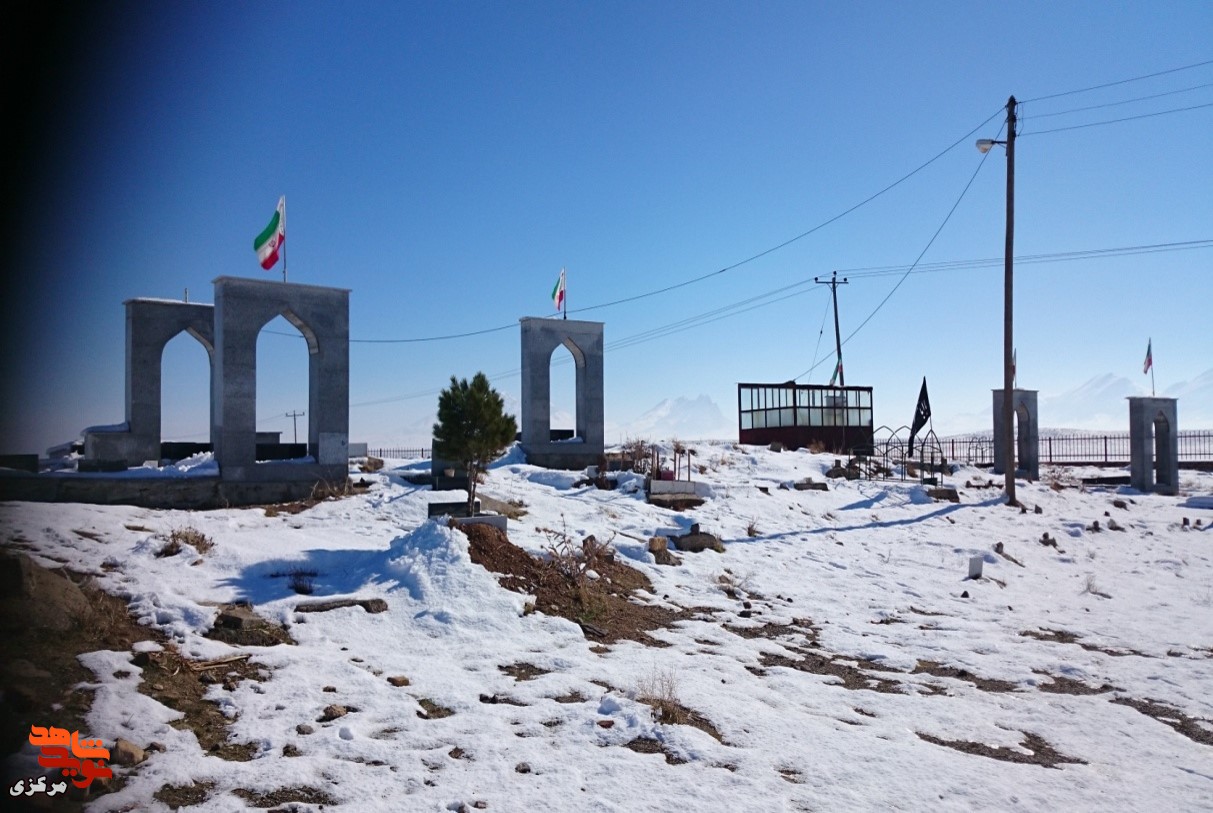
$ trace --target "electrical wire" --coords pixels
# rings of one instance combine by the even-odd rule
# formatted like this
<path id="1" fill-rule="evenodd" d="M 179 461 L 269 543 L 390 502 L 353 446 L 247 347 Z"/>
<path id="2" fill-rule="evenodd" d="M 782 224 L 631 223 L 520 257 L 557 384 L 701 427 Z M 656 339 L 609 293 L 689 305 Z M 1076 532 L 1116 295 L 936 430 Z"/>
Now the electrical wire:
<path id="1" fill-rule="evenodd" d="M 1213 102 L 1184 107 L 1109 120 L 1079 124 L 1049 129 L 1017 133 L 1019 137 L 1032 136 L 1100 126 L 1170 114 L 1190 111 L 1209 107 L 1213 107 Z"/>
<path id="2" fill-rule="evenodd" d="M 1179 72 L 1206 66 L 1213 65 L 1213 59 L 1157 72 L 1087 87 L 1021 100 L 1023 103 L 1034 102 L 1098 90 Z"/>
<path id="3" fill-rule="evenodd" d="M 807 285 L 807 279 L 736 303 L 692 316 L 671 324 L 626 337 L 606 346 L 604 353 L 644 343 L 792 298 L 817 289 L 800 291 L 765 302 L 759 301 Z M 1204 248 L 1213 248 L 1213 239 L 1015 256 L 1015 265 L 1039 264 Z M 1003 264 L 1003 258 L 986 258 L 973 260 L 949 261 L 903 266 L 878 266 L 836 270 L 854 280 L 898 274 L 925 273 L 983 268 Z M 367 407 L 437 396 L 443 388 L 433 388 L 405 394 L 349 403 L 351 408 Z M 802 378 L 829 359 L 816 360 L 831 302 L 827 297 L 812 366 L 796 379 Z M 488 375 L 490 381 L 495 382 L 520 376 L 521 367 Z M 553 360 L 553 366 L 572 363 L 571 357 L 566 355 Z M 259 423 L 283 417 L 279 412 L 270 417 L 259 419 Z M 206 436 L 206 431 L 180 437 Z M 280 335 L 302 338 L 299 334 L 276 333 Z M 751 306 L 730 312 L 742 305 Z"/>
<path id="4" fill-rule="evenodd" d="M 889 292 L 871 312 L 840 344 L 844 346 L 867 325 L 891 298 L 902 285 L 938 237 L 968 192 L 988 157 L 989 152 L 984 152 L 976 168 L 955 202 L 915 260 Z M 826 360 L 822 359 L 807 370 L 794 377 L 793 381 L 803 377 Z M 1002 133 L 1005 124 L 1000 128 L 996 140 Z"/>
<path id="5" fill-rule="evenodd" d="M 1213 87 L 1213 83 L 1204 83 L 1185 88 L 1136 97 L 1129 99 L 1068 109 L 1060 111 L 1041 113 L 1033 113 L 1031 117 L 1035 119 L 1053 117 L 1123 105 L 1160 98 L 1206 88 Z"/>
<path id="6" fill-rule="evenodd" d="M 1109 257 L 1115 257 L 1189 250 L 1213 247 L 1213 239 L 1200 240 L 1060 252 L 1025 255 L 1017 255 L 1012 259 L 1016 265 L 1025 265 L 1064 262 Z M 872 278 L 899 274 L 911 269 L 915 273 L 935 273 L 945 271 L 978 269 L 998 266 L 1004 264 L 1004 257 L 922 263 L 917 266 L 873 266 L 848 269 L 837 269 L 838 273 L 857 279 Z"/>
<path id="7" fill-rule="evenodd" d="M 821 325 L 819 329 L 819 334 L 814 351 L 811 369 L 817 366 L 818 360 L 818 356 L 821 342 L 824 335 L 824 329 L 829 312 L 830 300 L 827 298 L 823 311 L 823 315 Z"/>
<path id="8" fill-rule="evenodd" d="M 632 302 L 680 289 L 728 272 L 748 264 L 788 246 L 843 218 L 880 197 L 919 173 L 967 140 L 1002 112 L 1002 107 L 982 122 L 935 155 L 898 179 L 854 205 L 807 230 L 780 243 L 720 269 L 672 285 L 612 301 L 571 309 L 566 313 L 583 313 Z M 395 344 L 433 342 L 491 334 L 516 327 L 517 321 L 498 326 L 474 331 L 434 336 L 392 339 L 351 339 L 350 343 L 369 344 Z"/>
<path id="9" fill-rule="evenodd" d="M 650 296 L 675 290 L 733 270 L 768 255 L 802 239 L 831 224 L 871 202 L 912 177 L 967 140 L 1003 111 L 999 109 L 985 120 L 937 154 L 897 180 L 844 211 L 785 241 L 719 270 L 661 289 L 647 293 L 613 301 L 571 310 L 572 313 L 597 309 L 630 302 Z"/>

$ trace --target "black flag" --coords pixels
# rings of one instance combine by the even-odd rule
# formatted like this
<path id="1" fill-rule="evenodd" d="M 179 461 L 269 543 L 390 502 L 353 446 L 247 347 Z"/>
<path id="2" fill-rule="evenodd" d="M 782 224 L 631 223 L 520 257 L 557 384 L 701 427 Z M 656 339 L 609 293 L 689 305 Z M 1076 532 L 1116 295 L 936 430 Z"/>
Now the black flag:
<path id="1" fill-rule="evenodd" d="M 924 377 L 911 427 L 908 455 L 912 457 L 913 451 L 914 438 L 926 423 L 931 416 L 931 410 L 928 395 L 926 381 Z"/>

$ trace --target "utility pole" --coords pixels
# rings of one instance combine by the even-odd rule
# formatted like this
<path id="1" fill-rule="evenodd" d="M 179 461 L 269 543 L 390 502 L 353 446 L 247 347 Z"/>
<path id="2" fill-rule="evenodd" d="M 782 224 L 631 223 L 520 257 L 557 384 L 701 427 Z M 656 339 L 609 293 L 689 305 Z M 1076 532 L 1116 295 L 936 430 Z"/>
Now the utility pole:
<path id="1" fill-rule="evenodd" d="M 836 341 L 836 370 L 838 374 L 839 385 L 845 387 L 845 375 L 842 363 L 837 291 L 837 285 L 848 284 L 848 280 L 844 277 L 840 282 L 837 278 L 836 270 L 832 275 L 830 280 L 824 281 L 814 276 L 814 281 L 819 284 L 830 285 L 833 299 L 834 321 Z"/>
<path id="2" fill-rule="evenodd" d="M 1006 104 L 1008 133 L 1007 140 L 979 139 L 976 145 L 978 150 L 984 154 L 996 144 L 1005 145 L 1007 156 L 1006 223 L 1004 270 L 1004 352 L 1003 421 L 1003 437 L 995 439 L 995 443 L 1001 443 L 1004 453 L 1005 491 L 1009 505 L 1016 506 L 1015 475 L 1016 470 L 1014 412 L 1012 400 L 1015 383 L 1016 363 L 1013 342 L 1013 270 L 1014 216 L 1014 163 L 1017 122 L 1017 101 L 1012 94 Z"/>
<path id="3" fill-rule="evenodd" d="M 285 413 L 286 417 L 292 418 L 294 429 L 294 443 L 297 444 L 297 418 L 305 415 L 305 412 L 299 412 L 294 411 Z"/>
<path id="4" fill-rule="evenodd" d="M 1007 103 L 1007 121 L 1008 131 L 1006 144 L 1007 164 L 1006 225 L 1004 271 L 1004 398 L 1003 403 L 1005 479 L 1005 490 L 1009 506 L 1017 505 L 1015 478 L 1016 471 L 1014 414 L 1013 399 L 1015 364 L 1013 344 L 1013 291 L 1014 191 L 1015 146 L 1017 122 L 1017 102 L 1012 94 Z"/>

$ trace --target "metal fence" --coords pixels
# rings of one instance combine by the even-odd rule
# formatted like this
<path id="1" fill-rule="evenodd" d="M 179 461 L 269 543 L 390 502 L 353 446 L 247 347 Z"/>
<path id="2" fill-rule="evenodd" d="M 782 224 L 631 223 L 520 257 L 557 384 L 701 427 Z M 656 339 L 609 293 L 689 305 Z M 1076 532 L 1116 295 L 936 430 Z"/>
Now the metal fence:
<path id="1" fill-rule="evenodd" d="M 1130 460 L 1129 432 L 1119 433 L 1059 435 L 1044 436 L 1039 439 L 1039 462 L 1044 464 L 1127 465 Z M 993 464 L 993 439 L 987 435 L 941 438 L 939 444 L 949 461 L 979 466 Z M 1213 463 L 1213 430 L 1181 430 L 1178 434 L 1178 458 L 1180 463 Z"/>
<path id="2" fill-rule="evenodd" d="M 368 455 L 379 458 L 406 459 L 429 459 L 431 456 L 431 448 L 416 447 L 418 448 L 368 448 Z"/>

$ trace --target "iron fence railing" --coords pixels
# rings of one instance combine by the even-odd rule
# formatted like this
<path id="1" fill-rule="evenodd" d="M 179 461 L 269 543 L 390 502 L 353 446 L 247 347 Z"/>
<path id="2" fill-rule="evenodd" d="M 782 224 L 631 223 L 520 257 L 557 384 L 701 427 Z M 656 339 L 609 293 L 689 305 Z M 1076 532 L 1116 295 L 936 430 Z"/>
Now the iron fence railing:
<path id="1" fill-rule="evenodd" d="M 368 448 L 368 455 L 379 458 L 406 459 L 429 459 L 431 456 L 431 449 L 427 447 L 418 447 L 414 448 Z"/>
<path id="2" fill-rule="evenodd" d="M 1090 433 L 1066 435 L 1049 435 L 1038 440 L 1039 463 L 1046 464 L 1128 465 L 1130 458 L 1129 432 L 1117 433 Z M 940 438 L 939 443 L 948 461 L 980 466 L 993 464 L 993 439 L 987 435 Z M 1179 463 L 1213 463 L 1213 430 L 1182 430 L 1177 433 Z"/>

